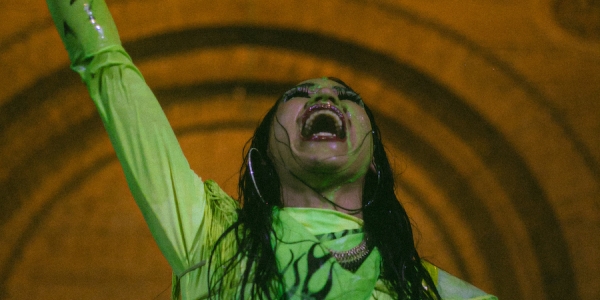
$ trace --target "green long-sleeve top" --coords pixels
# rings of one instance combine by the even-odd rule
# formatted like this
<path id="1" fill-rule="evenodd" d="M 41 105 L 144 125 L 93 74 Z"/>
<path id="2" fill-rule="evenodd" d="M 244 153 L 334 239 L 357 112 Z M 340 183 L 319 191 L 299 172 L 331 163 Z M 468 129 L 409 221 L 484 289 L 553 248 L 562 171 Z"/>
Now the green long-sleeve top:
<path id="1" fill-rule="evenodd" d="M 77 69 L 86 84 L 103 121 L 124 171 L 130 189 L 160 249 L 173 269 L 173 296 L 182 299 L 204 299 L 208 294 L 208 261 L 214 243 L 235 220 L 238 203 L 220 189 L 216 183 L 209 181 L 204 182 L 192 171 L 162 110 L 140 73 L 121 46 L 116 45 L 106 48 L 94 55 L 87 65 L 79 65 Z M 353 248 L 363 240 L 362 220 L 331 210 L 303 208 L 285 208 L 274 210 L 274 228 L 278 241 L 274 244 L 277 262 L 284 279 L 284 292 L 291 298 L 303 299 L 309 297 L 359 299 L 391 299 L 379 277 L 381 258 L 377 249 L 373 250 L 355 273 L 342 268 L 332 256 L 328 254 L 329 250 L 344 251 Z M 441 293 L 447 299 L 496 299 L 429 264 L 425 263 Z M 219 254 L 227 256 L 237 249 L 231 240 L 225 240 Z M 228 284 L 235 293 L 238 287 L 234 275 Z"/>

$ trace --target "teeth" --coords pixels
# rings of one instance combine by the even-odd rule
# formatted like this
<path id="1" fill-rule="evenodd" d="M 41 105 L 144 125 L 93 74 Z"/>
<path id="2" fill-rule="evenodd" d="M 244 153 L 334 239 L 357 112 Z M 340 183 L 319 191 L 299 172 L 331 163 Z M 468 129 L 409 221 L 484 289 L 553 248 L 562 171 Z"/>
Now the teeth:
<path id="1" fill-rule="evenodd" d="M 312 128 L 313 123 L 317 116 L 325 114 L 331 117 L 335 120 L 336 124 L 336 128 L 338 132 L 341 131 L 342 127 L 342 121 L 337 114 L 331 111 L 327 110 L 321 110 L 316 112 L 309 116 L 309 117 L 306 121 L 305 127 L 309 130 Z M 333 134 L 326 132 L 321 132 L 317 134 L 320 136 L 333 136 Z"/>
<path id="2" fill-rule="evenodd" d="M 333 137 L 337 135 L 327 132 L 318 132 L 320 133 L 315 133 L 314 136 L 323 137 Z"/>

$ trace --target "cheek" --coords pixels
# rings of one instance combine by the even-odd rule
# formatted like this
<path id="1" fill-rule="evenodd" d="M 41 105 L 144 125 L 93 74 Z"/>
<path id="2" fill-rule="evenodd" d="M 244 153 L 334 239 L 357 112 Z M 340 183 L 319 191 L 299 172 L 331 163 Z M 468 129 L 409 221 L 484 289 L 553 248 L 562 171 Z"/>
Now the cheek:
<path id="1" fill-rule="evenodd" d="M 290 117 L 295 117 L 304 107 L 307 101 L 307 99 L 301 98 L 296 98 L 289 100 L 287 102 L 279 104 L 277 111 L 277 115 L 284 115 Z"/>
<path id="2" fill-rule="evenodd" d="M 372 129 L 370 120 L 364 109 L 363 109 L 357 105 L 353 105 L 356 107 L 349 107 L 348 112 L 350 123 L 349 125 L 353 127 L 354 130 L 358 133 L 370 132 Z"/>
<path id="3" fill-rule="evenodd" d="M 293 123 L 291 123 L 289 119 L 286 119 L 286 114 L 277 114 L 272 126 L 271 131 L 271 138 L 270 136 L 272 146 L 276 146 L 278 143 L 282 143 L 289 144 L 293 134 Z"/>
<path id="4" fill-rule="evenodd" d="M 369 119 L 366 115 L 359 116 L 359 119 L 360 124 L 359 126 L 361 130 L 368 132 L 372 130 L 371 123 Z"/>
<path id="5" fill-rule="evenodd" d="M 288 132 L 288 134 L 293 134 L 301 125 L 301 115 L 304 105 L 304 101 L 294 99 L 282 104 L 281 104 L 276 113 L 276 117 L 274 123 L 274 130 L 284 130 Z"/>

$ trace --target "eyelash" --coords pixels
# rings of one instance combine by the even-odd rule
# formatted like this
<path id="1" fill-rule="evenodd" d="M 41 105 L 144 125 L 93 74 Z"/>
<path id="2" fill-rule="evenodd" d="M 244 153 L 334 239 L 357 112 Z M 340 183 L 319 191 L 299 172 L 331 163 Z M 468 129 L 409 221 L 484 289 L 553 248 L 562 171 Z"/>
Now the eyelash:
<path id="1" fill-rule="evenodd" d="M 338 98 L 341 100 L 349 100 L 361 106 L 364 106 L 362 99 L 359 94 L 351 90 L 345 88 L 339 87 L 334 87 L 338 94 Z"/>
<path id="2" fill-rule="evenodd" d="M 296 87 L 288 91 L 284 94 L 282 98 L 284 103 L 291 99 L 296 97 L 305 98 L 309 98 L 309 90 L 307 86 L 299 86 L 301 87 Z"/>
<path id="3" fill-rule="evenodd" d="M 348 100 L 353 102 L 361 106 L 364 106 L 362 98 L 355 92 L 346 88 L 338 87 L 334 87 L 338 95 L 339 100 Z M 283 95 L 282 99 L 284 103 L 293 98 L 299 97 L 300 98 L 310 98 L 309 90 L 309 86 L 300 86 L 292 89 L 288 91 Z"/>

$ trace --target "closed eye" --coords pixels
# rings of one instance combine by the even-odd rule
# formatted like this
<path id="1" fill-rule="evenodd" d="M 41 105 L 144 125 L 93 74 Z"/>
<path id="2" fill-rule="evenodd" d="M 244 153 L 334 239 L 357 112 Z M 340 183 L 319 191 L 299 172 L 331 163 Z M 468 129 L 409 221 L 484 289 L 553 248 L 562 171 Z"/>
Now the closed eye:
<path id="1" fill-rule="evenodd" d="M 361 106 L 361 107 L 365 107 L 362 99 L 359 94 L 358 94 L 352 90 L 344 87 L 337 87 L 337 86 L 333 88 L 337 91 L 339 100 L 348 100 L 353 102 Z"/>
<path id="2" fill-rule="evenodd" d="M 284 103 L 293 98 L 298 98 L 296 97 L 303 98 L 308 98 L 310 97 L 309 92 L 309 86 L 312 86 L 312 84 L 305 84 L 294 87 L 283 94 L 282 98 L 282 102 Z"/>

